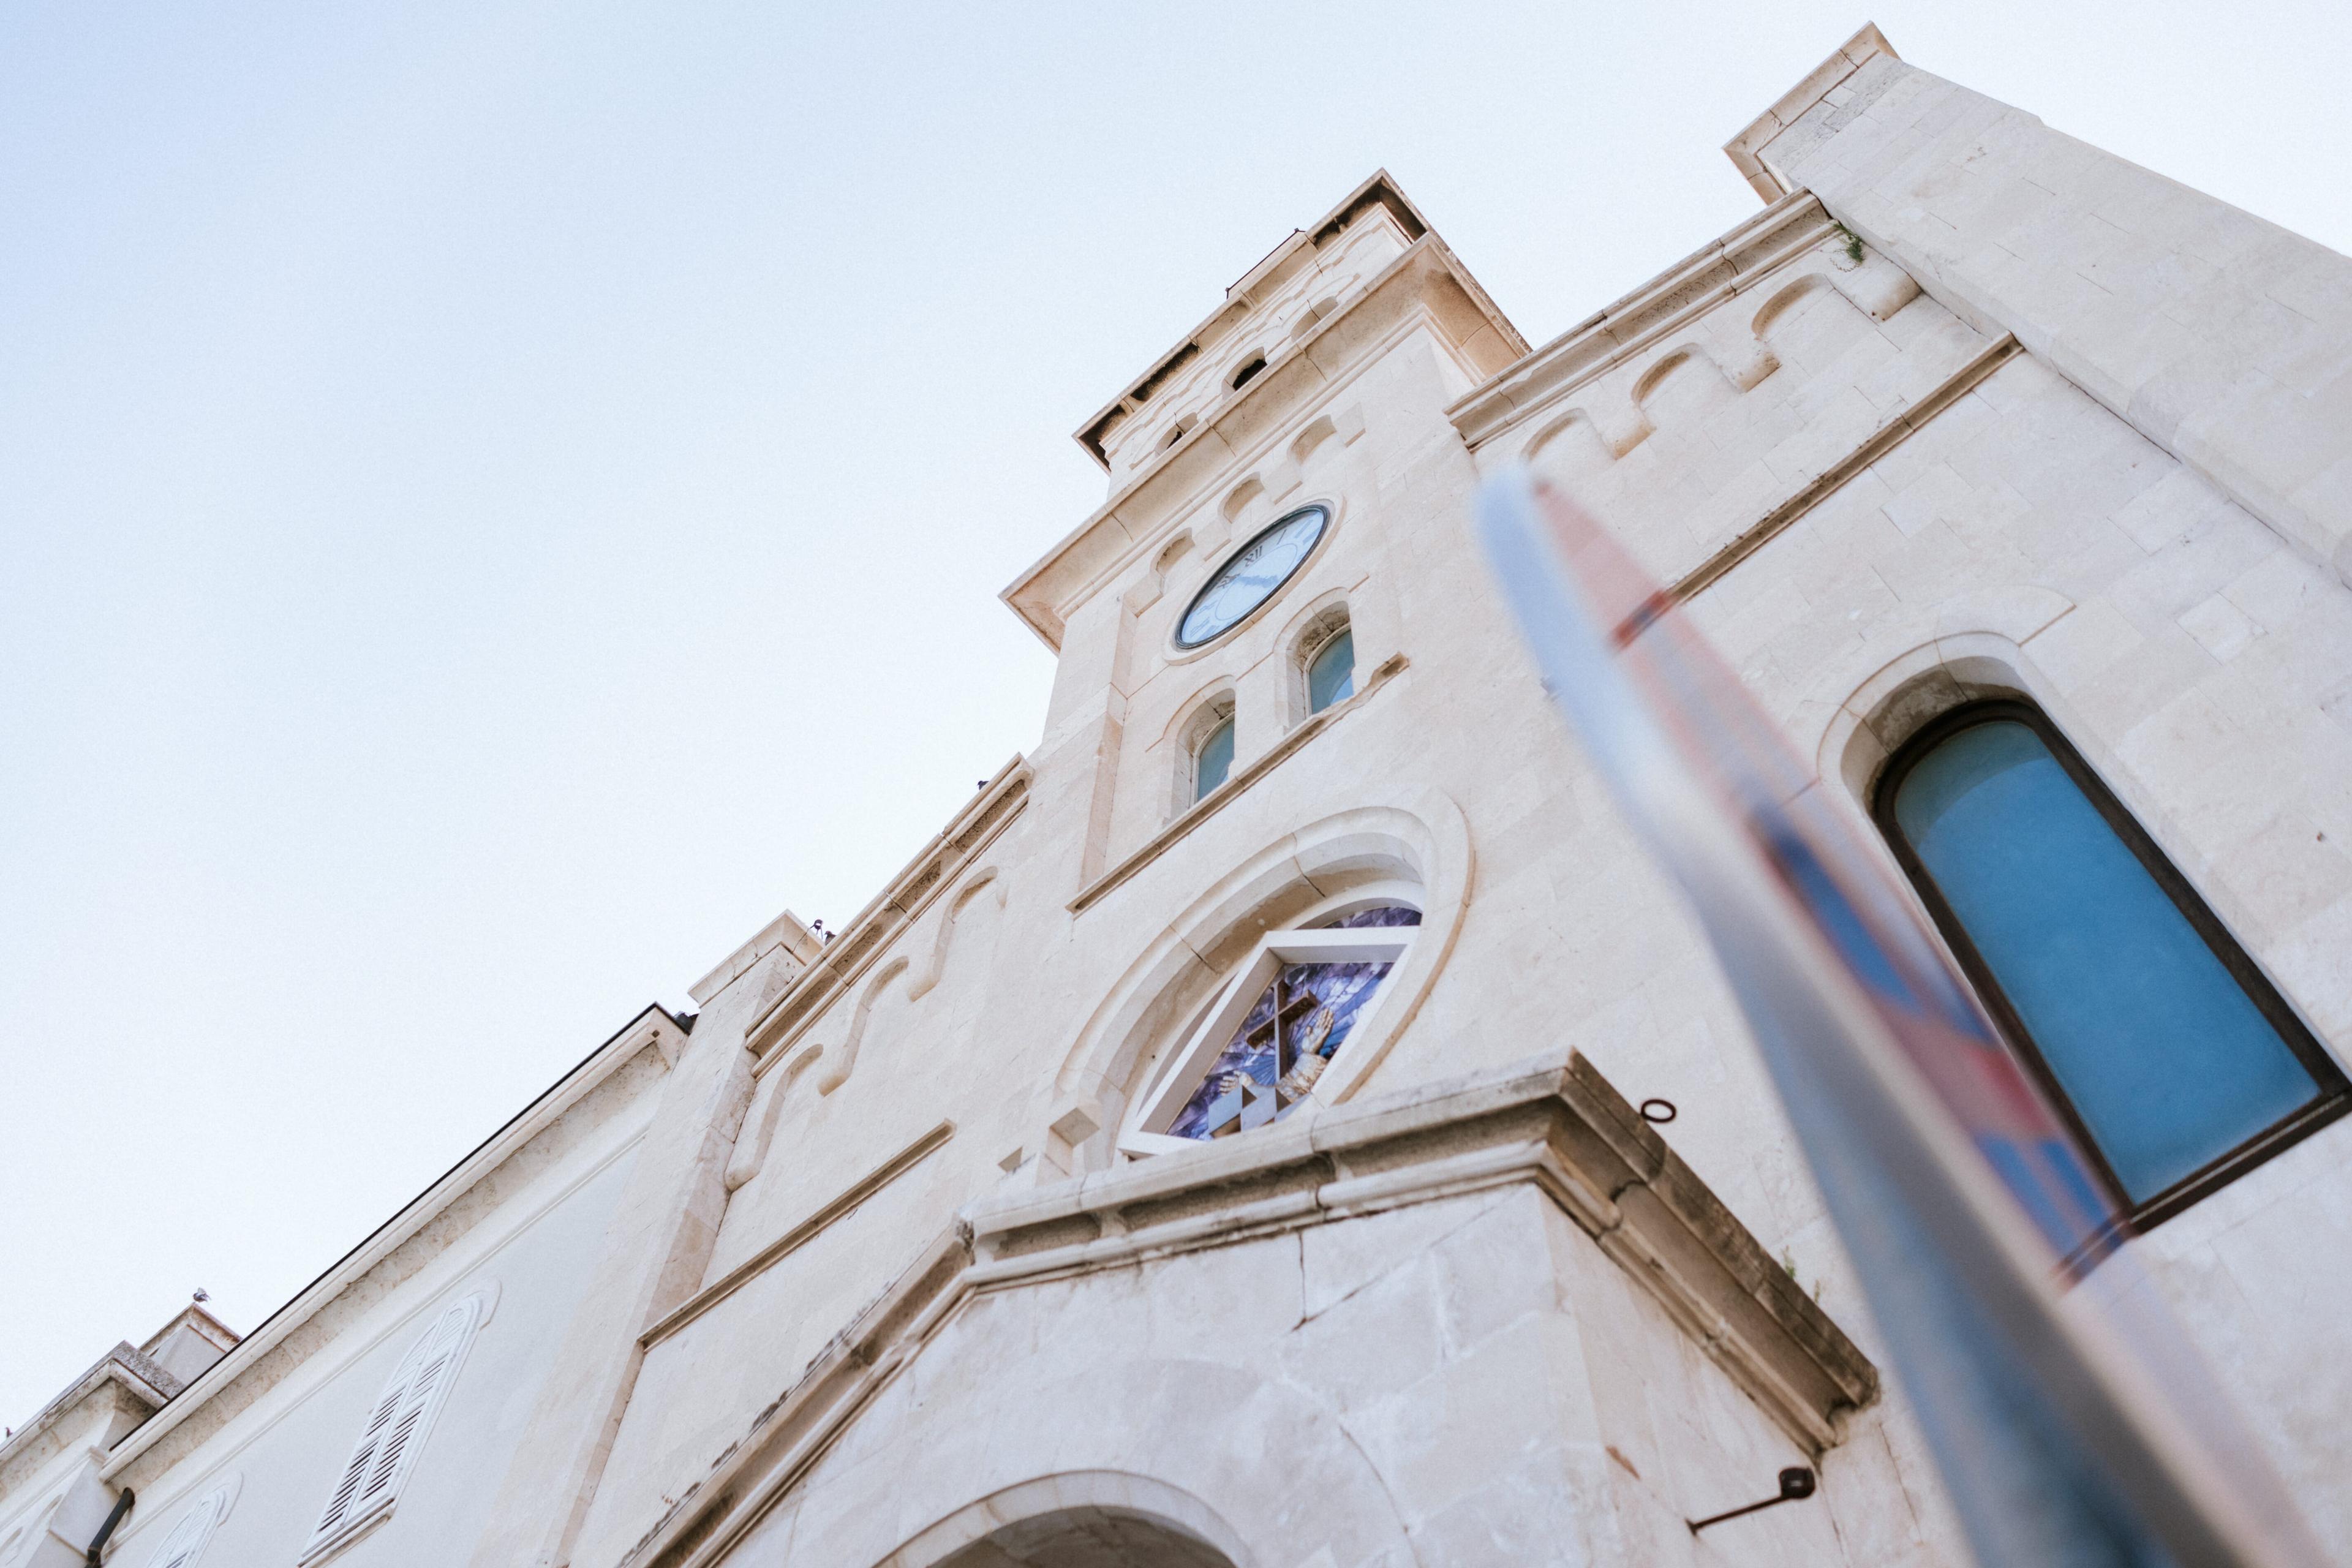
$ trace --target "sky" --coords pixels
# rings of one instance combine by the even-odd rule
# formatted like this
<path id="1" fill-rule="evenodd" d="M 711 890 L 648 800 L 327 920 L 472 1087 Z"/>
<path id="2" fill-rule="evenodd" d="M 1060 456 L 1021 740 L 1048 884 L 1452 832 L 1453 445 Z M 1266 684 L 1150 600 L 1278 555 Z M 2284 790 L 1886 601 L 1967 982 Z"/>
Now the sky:
<path id="1" fill-rule="evenodd" d="M 1264 253 L 1385 165 L 1534 342 L 1555 335 L 1756 210 L 1719 145 L 1870 18 L 1909 60 L 2342 250 L 2352 250 L 2347 17 L 2340 5 L 1822 4 L 883 5 L 509 3 L 7 4 L 0 28 L 0 1423 L 20 1424 L 118 1339 L 141 1340 L 202 1289 L 232 1328 L 253 1327 L 651 1000 L 686 1009 L 688 986 L 781 910 L 845 921 L 997 768 L 1037 739 L 1052 658 L 994 595 L 1103 500 L 1105 480 L 1069 433 L 1195 325 Z"/>

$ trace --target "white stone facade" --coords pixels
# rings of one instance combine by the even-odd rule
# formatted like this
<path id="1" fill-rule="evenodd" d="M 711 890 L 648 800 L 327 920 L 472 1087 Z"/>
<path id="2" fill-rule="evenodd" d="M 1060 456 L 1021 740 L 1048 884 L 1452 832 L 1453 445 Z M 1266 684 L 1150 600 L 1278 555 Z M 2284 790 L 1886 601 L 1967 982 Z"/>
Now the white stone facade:
<path id="1" fill-rule="evenodd" d="M 1507 1563 L 1966 1563 L 1904 1394 L 1874 1364 L 1874 1329 L 1696 927 L 1622 827 L 1546 702 L 1470 539 L 1470 495 L 1495 465 L 1525 458 L 1579 493 L 1680 600 L 1859 817 L 1886 757 L 1930 719 L 1980 693 L 2020 695 L 2047 713 L 2339 1060 L 2352 1027 L 2352 263 L 1903 63 L 1867 28 L 1731 145 L 1766 209 L 1559 340 L 1531 350 L 1402 194 L 1379 175 L 1235 285 L 1222 308 L 1080 431 L 1112 494 L 1003 595 L 1060 659 L 1044 732 L 830 942 L 785 915 L 694 985 L 695 1018 L 650 1008 L 480 1151 L 215 1363 L 185 1332 L 117 1352 L 0 1448 L 0 1568 L 73 1564 L 127 1488 L 108 1561 L 180 1565 L 473 1563 L 478 1568 L 971 1568 L 1079 1563 L 1309 1568 Z M 2247 1414 L 2315 1530 L 2352 1563 L 2352 1121 L 2329 1121 L 2131 1242 Z M 1188 1151 L 1129 1157 L 1139 1100 L 1261 935 L 1391 903 L 1419 911 L 1362 1021 L 1286 1120 Z M 326 1540 L 319 1524 L 395 1367 L 456 1303 L 475 1314 L 363 1529 Z M 1187 650 L 1174 628 L 1203 583 L 1265 524 L 1312 503 L 1329 520 L 1298 573 L 1229 634 Z M 1310 713 L 1303 660 L 1339 625 L 1353 636 L 1353 694 Z M 1820 1494 L 1693 1537 L 1684 1521 L 1770 1495 L 1780 1467 L 1817 1466 Z M 1231 776 L 1196 803 L 1193 748 L 1230 714 Z"/>

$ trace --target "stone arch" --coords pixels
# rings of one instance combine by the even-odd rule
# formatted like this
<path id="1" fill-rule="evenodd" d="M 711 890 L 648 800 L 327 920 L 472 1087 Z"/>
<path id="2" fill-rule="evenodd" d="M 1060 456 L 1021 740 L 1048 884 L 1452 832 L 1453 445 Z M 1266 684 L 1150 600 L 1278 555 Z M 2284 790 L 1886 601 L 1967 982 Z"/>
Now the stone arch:
<path id="1" fill-rule="evenodd" d="M 1265 485 L 1255 472 L 1236 485 L 1226 496 L 1221 505 L 1221 513 L 1229 523 L 1237 522 L 1249 507 L 1265 493 Z"/>
<path id="2" fill-rule="evenodd" d="M 985 893 L 992 893 L 999 909 L 1003 906 L 1006 888 L 997 867 L 991 864 L 973 873 L 950 899 L 943 900 L 931 947 L 922 969 L 911 976 L 906 992 L 909 1000 L 920 998 L 936 985 L 942 973 L 960 921 L 972 902 Z"/>
<path id="3" fill-rule="evenodd" d="M 1056 1564 L 1069 1561 L 1084 1548 L 1144 1568 L 1241 1568 L 1252 1559 L 1229 1524 L 1201 1498 L 1150 1476 L 1114 1470 L 1079 1470 L 1016 1483 L 965 1505 L 886 1558 L 887 1568 L 1004 1568 L 1004 1564 Z"/>
<path id="4" fill-rule="evenodd" d="M 1524 458 L 1531 464 L 1541 458 L 1570 472 L 1596 470 L 1616 460 L 1622 454 L 1604 436 L 1590 414 L 1580 407 L 1570 409 L 1541 428 L 1527 447 Z"/>
<path id="5" fill-rule="evenodd" d="M 1170 577 L 1186 554 L 1194 549 L 1194 540 L 1190 529 L 1181 529 L 1155 555 L 1150 565 L 1128 590 L 1123 600 L 1129 615 L 1139 615 L 1163 596 Z"/>
<path id="6" fill-rule="evenodd" d="M 828 1053 L 830 1058 L 824 1071 L 817 1078 L 816 1086 L 820 1094 L 829 1096 L 844 1085 L 854 1068 L 869 1017 L 885 987 L 908 970 L 910 960 L 903 954 L 889 961 L 862 993 L 850 1021 L 845 1039 L 837 1053 Z"/>
<path id="7" fill-rule="evenodd" d="M 1819 271 L 1809 271 L 1800 275 L 1770 293 L 1751 319 L 1750 331 L 1756 337 L 1764 338 L 1783 316 L 1811 295 L 1835 288 L 1829 277 Z"/>
<path id="8" fill-rule="evenodd" d="M 1135 959 L 1081 1029 L 1056 1076 L 1057 1091 L 1102 1104 L 1106 1126 L 1118 1124 L 1137 1076 L 1262 935 L 1335 896 L 1373 885 L 1410 887 L 1423 915 L 1419 937 L 1388 983 L 1391 989 L 1377 1015 L 1327 1075 L 1318 1095 L 1343 1101 L 1360 1088 L 1415 1016 L 1450 953 L 1470 897 L 1475 867 L 1468 824 L 1457 805 L 1442 793 L 1430 789 L 1403 805 L 1365 805 L 1322 817 L 1263 847 L 1196 897 Z"/>
<path id="9" fill-rule="evenodd" d="M 1825 668 L 1796 709 L 1801 719 L 1790 737 L 1801 751 L 1812 755 L 1816 777 L 1843 786 L 1836 793 L 1856 810 L 1865 809 L 1870 789 L 1886 758 L 1916 729 L 1948 709 L 1982 696 L 2018 695 L 2036 703 L 2074 737 L 2081 728 L 2071 721 L 2063 698 L 2041 675 L 2029 651 L 2032 638 L 2074 608 L 2071 599 L 2044 587 L 2020 585 L 1962 595 L 1937 608 L 1932 626 L 1922 621 L 1910 646 L 1889 658 L 1882 643 L 1874 652 L 1863 650 Z"/>
<path id="10" fill-rule="evenodd" d="M 1730 385 L 1730 380 L 1714 356 L 1706 347 L 1695 342 L 1686 342 L 1668 350 L 1642 373 L 1632 389 L 1632 400 L 1638 406 L 1646 408 L 1665 384 L 1678 374 L 1692 374 L 1694 366 L 1704 366 L 1727 386 Z"/>
<path id="11" fill-rule="evenodd" d="M 1353 613 L 1347 590 L 1335 589 L 1319 595 L 1294 616 L 1279 639 L 1286 676 L 1287 720 L 1293 726 L 1311 715 L 1307 687 L 1308 665 L 1328 641 L 1342 629 L 1353 630 Z M 1363 672 L 1360 650 L 1358 670 Z"/>
<path id="12" fill-rule="evenodd" d="M 1813 269 L 1790 279 L 1770 293 L 1751 319 L 1750 330 L 1759 353 L 1771 355 L 1777 366 L 1785 353 L 1808 370 L 1817 368 L 1850 344 L 1874 333 L 1870 314 L 1849 296 L 1837 274 Z"/>
<path id="13" fill-rule="evenodd" d="M 1146 1516 L 1190 1530 L 1236 1568 L 1299 1568 L 1328 1560 L 1338 1568 L 1377 1563 L 1402 1568 L 1418 1561 L 1386 1478 L 1329 1404 L 1294 1384 L 1220 1360 L 1133 1353 L 1098 1345 L 1055 1346 L 1013 1359 L 1030 1379 L 1013 1389 L 999 1326 L 1034 1309 L 1014 1291 L 965 1307 L 919 1353 L 934 1370 L 896 1376 L 856 1416 L 831 1448 L 780 1488 L 779 1505 L 745 1536 L 729 1561 L 936 1568 L 1004 1525 L 1078 1506 Z M 1295 1488 L 1267 1485 L 1267 1459 L 1277 1455 L 1294 1473 L 1314 1477 L 1315 1508 L 1302 1510 Z"/>
<path id="14" fill-rule="evenodd" d="M 1160 742 L 1173 763 L 1169 771 L 1171 791 L 1171 815 L 1180 815 L 1194 804 L 1194 756 L 1217 725 L 1236 716 L 1236 691 L 1231 678 L 1220 675 L 1178 709 Z M 1242 738 L 1237 725 L 1235 733 L 1236 746 Z M 1237 749 L 1234 765 L 1240 764 Z"/>
<path id="15" fill-rule="evenodd" d="M 1292 460 L 1302 465 L 1327 442 L 1335 438 L 1338 433 L 1335 422 L 1328 414 L 1318 416 L 1308 424 L 1290 444 L 1289 450 Z"/>

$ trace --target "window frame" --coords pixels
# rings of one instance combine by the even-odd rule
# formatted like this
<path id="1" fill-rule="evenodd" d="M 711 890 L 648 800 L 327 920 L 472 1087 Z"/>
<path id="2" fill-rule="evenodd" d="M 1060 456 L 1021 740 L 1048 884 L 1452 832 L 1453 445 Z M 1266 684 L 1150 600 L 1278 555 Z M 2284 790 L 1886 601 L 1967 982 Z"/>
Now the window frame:
<path id="1" fill-rule="evenodd" d="M 195 1504 L 184 1510 L 146 1561 L 150 1568 L 200 1568 L 203 1557 L 234 1502 L 242 1475 L 217 1483 L 201 1494 Z"/>
<path id="2" fill-rule="evenodd" d="M 1941 713 L 1906 738 L 1889 756 L 1872 789 L 1869 814 L 1979 1001 L 2079 1145 L 2115 1204 L 2116 1230 L 2124 1237 L 2141 1234 L 2177 1215 L 2352 1110 L 2352 1080 L 2149 834 L 2037 704 L 2011 697 L 1967 702 Z M 2133 1201 L 1964 926 L 1914 849 L 1895 816 L 1895 799 L 1912 769 L 1956 733 L 1996 721 L 2022 722 L 2039 738 L 2090 805 L 2147 872 L 2313 1079 L 2318 1090 L 2312 1101 L 2143 1201 Z"/>
<path id="3" fill-rule="evenodd" d="M 1350 679 L 1355 689 L 1320 710 L 1313 706 L 1313 668 L 1316 661 L 1342 634 L 1353 641 L 1353 605 L 1348 592 L 1336 590 L 1319 596 L 1292 621 L 1283 637 L 1287 671 L 1287 720 L 1292 729 L 1360 695 L 1364 687 L 1354 678 L 1361 674 L 1361 660 L 1350 653 Z"/>
<path id="4" fill-rule="evenodd" d="M 1174 615 L 1169 636 L 1168 656 L 1171 662 L 1187 662 L 1223 644 L 1260 619 L 1308 574 L 1327 551 L 1341 520 L 1337 499 L 1307 500 L 1286 510 L 1211 563 L 1208 571 Z M 1321 524 L 1315 542 L 1282 580 L 1270 588 L 1261 600 L 1229 626 L 1198 641 L 1186 641 L 1183 626 L 1200 602 L 1230 565 L 1255 545 L 1307 512 L 1321 512 Z"/>
<path id="5" fill-rule="evenodd" d="M 1326 925 L 1270 930 L 1261 937 L 1247 958 L 1222 981 L 1202 1012 L 1130 1109 L 1116 1143 L 1120 1153 L 1137 1157 L 1200 1149 L 1205 1141 L 1166 1133 L 1261 994 L 1284 967 L 1293 963 L 1387 963 L 1391 967 L 1359 1010 L 1349 1034 L 1365 1030 L 1390 996 L 1396 971 L 1409 957 L 1421 926 L 1388 926 L 1335 929 Z M 1311 917 L 1326 921 L 1376 905 L 1402 902 L 1394 898 L 1358 896 Z M 1305 1100 L 1324 1102 L 1327 1083 L 1343 1081 L 1328 1071 L 1306 1093 Z"/>
<path id="6" fill-rule="evenodd" d="M 475 1343 L 496 1307 L 498 1289 L 494 1284 L 473 1290 L 458 1300 L 409 1320 L 423 1322 L 383 1386 L 366 1406 L 361 1431 L 335 1474 L 335 1482 L 297 1560 L 297 1568 L 307 1568 L 331 1556 L 377 1527 L 394 1511 Z M 402 1444 L 401 1452 L 381 1481 L 364 1480 L 368 1470 L 383 1467 L 383 1445 L 400 1424 L 402 1412 L 412 1404 L 415 1381 L 431 1360 L 431 1347 L 445 1327 L 462 1314 L 464 1318 L 442 1360 L 442 1370 L 426 1393 Z M 336 1500 L 353 1481 L 359 1476 L 343 1512 L 336 1513 Z"/>
<path id="7" fill-rule="evenodd" d="M 1226 693 L 1202 706 L 1190 727 L 1194 732 L 1185 747 L 1178 815 L 1205 800 L 1230 783 L 1239 761 L 1238 743 L 1237 704 L 1232 693 Z M 1211 744 L 1221 731 L 1230 731 L 1231 742 L 1223 773 L 1214 784 L 1203 785 L 1202 776 L 1202 763 Z"/>

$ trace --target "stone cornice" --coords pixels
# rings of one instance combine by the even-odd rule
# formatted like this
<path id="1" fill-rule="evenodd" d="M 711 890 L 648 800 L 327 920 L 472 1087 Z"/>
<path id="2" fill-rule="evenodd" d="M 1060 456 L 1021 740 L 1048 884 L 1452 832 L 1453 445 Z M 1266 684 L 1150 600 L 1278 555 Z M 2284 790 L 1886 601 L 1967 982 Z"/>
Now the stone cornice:
<path id="1" fill-rule="evenodd" d="M 118 1475 L 254 1371 L 314 1319 L 408 1246 L 423 1237 L 437 1253 L 471 1227 L 436 1226 L 487 1179 L 501 1170 L 639 1057 L 653 1053 L 664 1074 L 677 1058 L 687 1040 L 687 1030 L 658 1004 L 649 1005 L 529 1106 L 293 1298 L 115 1447 L 105 1466 L 108 1477 Z"/>
<path id="2" fill-rule="evenodd" d="M 1723 151 L 1759 195 L 1769 205 L 1788 194 L 1788 185 L 1762 163 L 1763 153 L 1772 142 L 1832 93 L 1871 59 L 1882 55 L 1899 58 L 1892 45 L 1874 24 L 1867 24 L 1766 111 L 1724 145 Z"/>
<path id="3" fill-rule="evenodd" d="M 1301 1114 L 1248 1136 L 1059 1184 L 1038 1193 L 977 1202 L 823 1350 L 802 1374 L 623 1559 L 624 1568 L 712 1568 L 803 1478 L 880 1391 L 977 1294 L 1101 1270 L 1130 1268 L 1160 1257 L 1514 1184 L 1533 1185 L 1560 1207 L 1785 1431 L 1815 1454 L 1841 1437 L 1845 1415 L 1876 1398 L 1877 1370 L 1589 1061 L 1576 1054 L 1564 1064 L 1510 1069 Z"/>
<path id="4" fill-rule="evenodd" d="M 1264 457 L 1286 433 L 1289 418 L 1354 374 L 1366 348 L 1385 342 L 1396 324 L 1416 310 L 1428 312 L 1481 374 L 1499 370 L 1528 352 L 1525 341 L 1435 233 L 1424 233 L 1375 277 L 1358 296 L 1268 363 L 1268 366 L 1003 590 L 999 596 L 1055 651 L 1059 651 L 1066 608 L 1109 571 L 1152 544 L 1180 513 Z"/>
<path id="5" fill-rule="evenodd" d="M 1580 324 L 1521 359 L 1451 405 L 1446 414 L 1470 447 L 1480 447 L 1566 391 L 1609 370 L 1685 326 L 1771 268 L 1817 243 L 1830 229 L 1830 216 L 1809 193 L 1798 192 L 1783 197 Z"/>
<path id="6" fill-rule="evenodd" d="M 820 952 L 750 1025 L 745 1036 L 745 1046 L 760 1058 L 763 1068 L 870 967 L 898 936 L 1026 805 L 1031 772 L 1025 760 L 1016 755 Z"/>
<path id="7" fill-rule="evenodd" d="M 184 1386 L 177 1378 L 125 1341 L 108 1352 L 0 1445 L 0 1498 L 5 1495 L 63 1450 L 91 1437 L 89 1418 L 142 1420 L 171 1400 Z"/>

